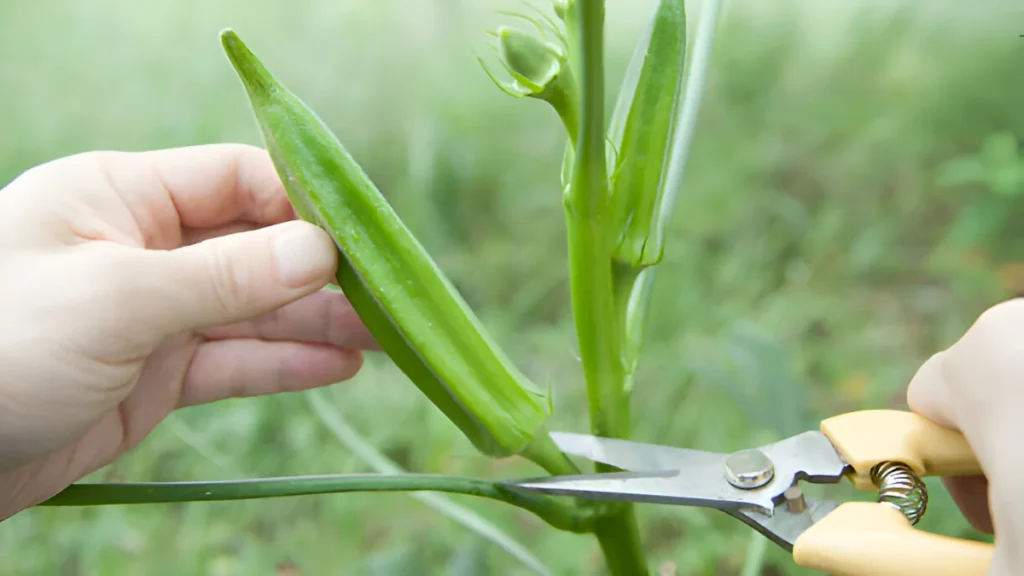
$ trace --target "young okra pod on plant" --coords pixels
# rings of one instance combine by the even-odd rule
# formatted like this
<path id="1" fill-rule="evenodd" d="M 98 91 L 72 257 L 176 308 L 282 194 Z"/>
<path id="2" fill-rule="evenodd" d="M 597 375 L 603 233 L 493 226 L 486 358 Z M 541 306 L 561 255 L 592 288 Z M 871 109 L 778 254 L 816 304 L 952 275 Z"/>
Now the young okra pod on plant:
<path id="1" fill-rule="evenodd" d="M 520 453 L 551 471 L 572 471 L 574 466 L 557 449 L 542 426 L 551 414 L 550 401 L 518 370 L 491 337 L 455 289 L 363 171 L 321 119 L 269 72 L 232 30 L 221 32 L 222 44 L 245 89 L 265 143 L 298 216 L 325 229 L 339 247 L 338 283 L 373 336 L 393 361 L 481 452 L 496 458 Z"/>
<path id="2" fill-rule="evenodd" d="M 669 173 L 678 107 L 682 105 L 684 87 L 683 74 L 686 51 L 686 21 L 684 0 L 661 0 L 652 19 L 630 62 L 613 115 L 610 127 L 610 137 L 614 147 L 611 155 L 615 162 L 611 175 L 616 260 L 637 269 L 660 263 L 663 253 L 662 213 L 667 207 L 666 199 L 676 192 L 665 188 L 674 182 Z"/>

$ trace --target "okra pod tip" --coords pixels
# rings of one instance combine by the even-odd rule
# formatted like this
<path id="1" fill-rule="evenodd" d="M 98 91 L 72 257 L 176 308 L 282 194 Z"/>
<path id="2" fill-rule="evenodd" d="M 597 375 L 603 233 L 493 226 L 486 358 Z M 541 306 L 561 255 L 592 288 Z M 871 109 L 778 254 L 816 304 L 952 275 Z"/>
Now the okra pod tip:
<path id="1" fill-rule="evenodd" d="M 244 86 L 265 143 L 292 204 L 301 217 L 324 228 L 335 241 L 340 253 L 337 279 L 355 310 L 395 365 L 485 454 L 499 458 L 519 453 L 549 468 L 565 469 L 565 458 L 536 436 L 550 415 L 550 399 L 539 391 L 502 350 L 452 284 L 329 127 L 300 98 L 281 83 L 231 29 L 220 32 L 222 45 Z"/>
<path id="2" fill-rule="evenodd" d="M 229 59 L 238 72 L 249 94 L 255 98 L 272 90 L 275 84 L 269 72 L 232 28 L 224 28 L 219 34 L 222 46 Z"/>

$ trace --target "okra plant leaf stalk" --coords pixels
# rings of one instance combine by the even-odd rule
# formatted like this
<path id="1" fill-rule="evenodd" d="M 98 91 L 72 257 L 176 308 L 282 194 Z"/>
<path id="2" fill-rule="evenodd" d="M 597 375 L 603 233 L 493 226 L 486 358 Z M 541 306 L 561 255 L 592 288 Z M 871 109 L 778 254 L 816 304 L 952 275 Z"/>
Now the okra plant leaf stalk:
<path id="1" fill-rule="evenodd" d="M 367 327 L 387 354 L 412 381 L 484 454 L 497 458 L 521 453 L 553 473 L 571 473 L 577 468 L 559 452 L 543 427 L 551 412 L 550 401 L 514 365 L 494 341 L 453 286 L 337 138 L 310 108 L 278 81 L 231 29 L 221 32 L 222 46 L 243 84 L 264 141 L 298 216 L 325 229 L 339 248 L 338 283 Z"/>
<path id="2" fill-rule="evenodd" d="M 498 482 L 459 476 L 424 474 L 393 474 L 366 473 L 358 474 L 307 476 L 200 482 L 84 483 L 72 485 L 40 505 L 50 507 L 168 503 L 210 501 L 226 501 L 354 492 L 426 491 L 470 495 L 505 502 L 532 512 L 552 526 L 563 531 L 582 533 L 592 530 L 593 515 L 591 511 L 562 505 L 552 499 L 509 489 Z"/>

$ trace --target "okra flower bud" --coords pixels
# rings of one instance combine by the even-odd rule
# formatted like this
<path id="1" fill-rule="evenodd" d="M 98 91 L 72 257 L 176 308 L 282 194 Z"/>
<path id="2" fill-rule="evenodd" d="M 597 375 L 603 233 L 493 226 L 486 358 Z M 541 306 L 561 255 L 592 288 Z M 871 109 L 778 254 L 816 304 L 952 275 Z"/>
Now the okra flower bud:
<path id="1" fill-rule="evenodd" d="M 496 32 L 498 54 L 500 62 L 512 78 L 511 82 L 503 82 L 497 79 L 481 58 L 480 61 L 485 71 L 494 83 L 504 92 L 516 98 L 530 97 L 548 102 L 558 114 L 571 138 L 575 138 L 578 128 L 578 104 L 577 87 L 568 63 L 565 49 L 534 34 L 503 25 Z"/>
<path id="2" fill-rule="evenodd" d="M 497 32 L 499 51 L 502 62 L 513 77 L 533 95 L 541 94 L 557 76 L 565 59 L 558 47 L 542 40 L 534 35 L 511 27 L 501 26 Z"/>
<path id="3" fill-rule="evenodd" d="M 681 106 L 684 86 L 683 76 L 686 48 L 686 27 L 684 0 L 662 0 L 630 63 L 612 119 L 610 134 L 615 150 L 615 164 L 612 173 L 612 204 L 617 240 L 614 256 L 617 261 L 639 268 L 657 264 L 663 256 L 663 221 L 661 213 L 666 203 L 664 198 L 676 192 L 665 188 L 675 179 L 669 177 L 667 161 L 671 156 L 677 108 Z"/>
<path id="4" fill-rule="evenodd" d="M 455 289 L 363 171 L 320 118 L 282 84 L 265 67 L 232 30 L 221 32 L 222 44 L 245 89 L 264 140 L 289 197 L 300 217 L 325 229 L 339 246 L 338 282 L 364 323 L 396 365 L 482 452 L 495 458 L 521 453 L 549 469 L 571 470 L 542 427 L 551 412 L 550 401 L 510 362 Z"/>

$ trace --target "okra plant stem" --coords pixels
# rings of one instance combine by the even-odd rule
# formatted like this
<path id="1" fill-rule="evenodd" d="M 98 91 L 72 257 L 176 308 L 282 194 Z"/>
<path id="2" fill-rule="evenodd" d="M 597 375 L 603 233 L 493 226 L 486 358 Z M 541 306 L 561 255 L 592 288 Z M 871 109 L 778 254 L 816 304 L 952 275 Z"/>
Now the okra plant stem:
<path id="1" fill-rule="evenodd" d="M 603 52 L 603 0 L 580 0 L 575 3 L 582 23 L 581 32 L 582 89 L 580 130 L 577 139 L 577 150 L 572 180 L 565 199 L 573 312 L 583 367 L 587 383 L 592 431 L 599 436 L 624 437 L 628 432 L 621 419 L 623 408 L 620 388 L 623 366 L 619 356 L 621 331 L 617 317 L 614 297 L 609 226 L 608 180 L 605 147 Z"/>
<path id="2" fill-rule="evenodd" d="M 580 71 L 581 118 L 573 176 L 565 198 L 572 302 L 580 354 L 587 385 L 592 433 L 602 436 L 624 438 L 629 434 L 629 398 L 626 392 L 623 358 L 624 328 L 616 301 L 612 264 L 609 204 L 609 186 L 605 144 L 606 139 L 604 73 L 604 0 L 577 0 L 571 4 L 579 28 L 578 43 L 570 49 L 577 51 Z M 617 503 L 607 507 L 596 521 L 594 532 L 599 541 L 610 571 L 615 575 L 642 575 L 648 572 L 639 536 L 639 530 L 632 504 Z M 597 471 L 605 471 L 608 467 L 597 465 Z"/>

